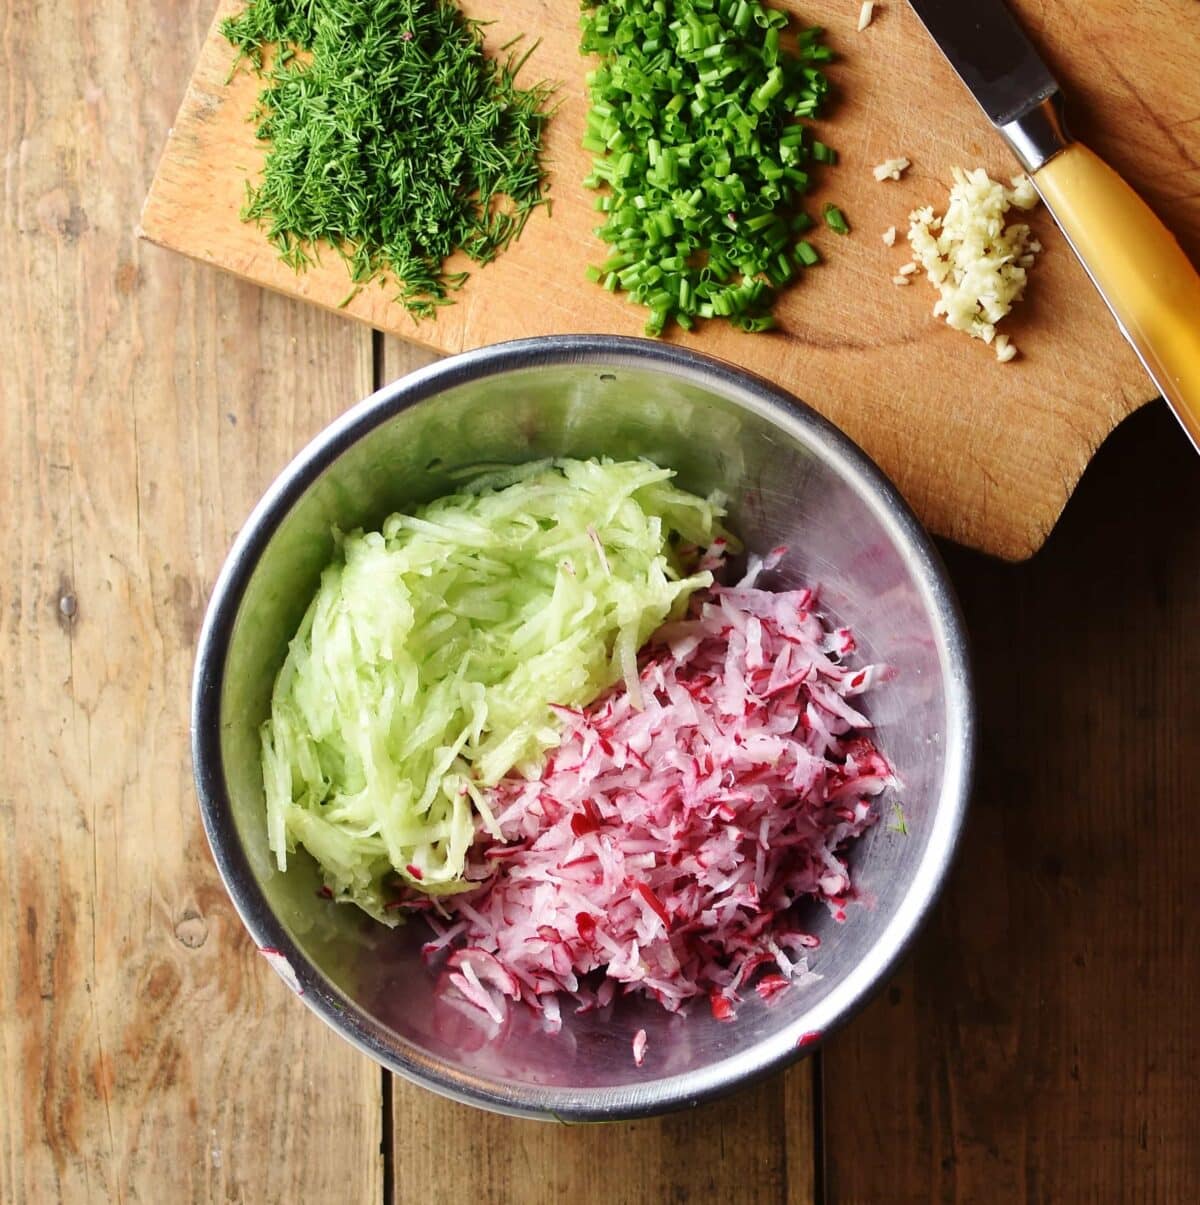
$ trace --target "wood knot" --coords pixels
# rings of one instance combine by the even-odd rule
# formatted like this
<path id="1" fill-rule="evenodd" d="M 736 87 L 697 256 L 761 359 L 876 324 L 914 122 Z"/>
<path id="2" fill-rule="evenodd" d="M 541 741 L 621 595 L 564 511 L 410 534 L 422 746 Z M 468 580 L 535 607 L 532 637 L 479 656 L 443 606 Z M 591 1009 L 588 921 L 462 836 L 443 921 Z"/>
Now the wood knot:
<path id="1" fill-rule="evenodd" d="M 184 913 L 175 926 L 175 935 L 180 942 L 190 949 L 197 949 L 205 943 L 208 935 L 208 926 L 203 917 L 193 911 L 189 911 Z"/>

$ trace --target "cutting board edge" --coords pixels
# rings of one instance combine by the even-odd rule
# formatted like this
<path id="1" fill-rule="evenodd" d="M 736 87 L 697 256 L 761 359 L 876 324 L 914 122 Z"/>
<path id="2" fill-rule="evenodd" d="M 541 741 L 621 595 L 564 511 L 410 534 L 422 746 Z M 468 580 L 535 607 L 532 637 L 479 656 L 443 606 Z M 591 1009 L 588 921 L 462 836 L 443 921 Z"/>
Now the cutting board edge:
<path id="1" fill-rule="evenodd" d="M 929 530 L 944 539 L 1015 564 L 1030 559 L 1044 546 L 1096 450 L 1109 438 L 1118 425 L 1153 397 L 1148 395 L 1132 401 L 1128 390 L 1119 388 L 1110 399 L 1111 414 L 1099 416 L 1094 428 L 1075 448 L 1067 464 L 1057 464 L 1054 484 L 1044 486 L 1037 512 L 1015 508 L 1001 527 L 989 520 L 986 506 L 951 509 L 943 505 L 913 506 Z M 239 270 L 210 249 L 193 247 L 172 236 L 170 174 L 163 169 L 178 157 L 174 151 L 187 140 L 179 137 L 180 128 L 188 125 L 211 90 L 197 85 L 198 73 L 194 72 L 182 97 L 149 188 L 135 233 L 141 241 L 182 254 L 198 263 L 217 268 L 242 281 L 292 299 L 305 301 L 443 356 L 478 345 L 468 339 L 462 348 L 447 348 L 443 339 L 421 337 L 421 326 L 403 330 L 378 322 L 378 314 L 356 313 L 356 307 L 331 303 L 318 290 L 311 293 L 253 274 L 260 269 L 261 261 L 248 262 L 246 271 Z M 204 44 L 212 40 L 229 0 L 218 1 Z M 913 497 L 900 485 L 896 486 L 904 497 Z M 793 393 L 784 381 L 776 382 Z"/>
<path id="2" fill-rule="evenodd" d="M 979 516 L 965 530 L 932 522 L 921 521 L 934 536 L 1012 564 L 1024 563 L 1039 553 L 1052 533 L 1081 478 L 1098 450 L 1127 418 L 1157 398 L 1152 396 L 1131 404 L 1123 413 L 1116 414 L 1110 426 L 1100 434 L 1094 447 L 1082 448 L 1077 464 L 1063 466 L 1061 494 L 1056 495 L 1053 513 L 1048 509 L 1041 515 L 1029 515 L 1020 532 L 1011 529 L 989 530 Z M 318 297 L 298 298 L 295 293 L 269 284 L 210 259 L 201 252 L 178 245 L 156 226 L 153 215 L 147 220 L 153 198 L 152 184 L 136 234 L 144 242 L 175 254 L 180 254 L 194 262 L 243 282 L 293 300 L 313 305 L 383 334 L 443 355 L 451 355 L 431 342 L 377 327 L 352 311 L 327 304 Z M 349 399 L 348 408 L 361 399 Z M 905 491 L 892 480 L 903 497 Z M 787 385 L 775 382 L 790 393 Z"/>

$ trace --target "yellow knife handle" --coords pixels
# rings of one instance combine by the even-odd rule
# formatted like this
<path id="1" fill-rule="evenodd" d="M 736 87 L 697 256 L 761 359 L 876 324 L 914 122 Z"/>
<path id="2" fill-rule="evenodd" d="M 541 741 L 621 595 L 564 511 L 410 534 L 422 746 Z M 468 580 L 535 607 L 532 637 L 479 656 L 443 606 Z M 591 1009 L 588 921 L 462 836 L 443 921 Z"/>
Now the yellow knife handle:
<path id="1" fill-rule="evenodd" d="M 1171 233 L 1132 188 L 1108 165 L 1081 143 L 1071 143 L 1033 174 L 1036 186 L 1129 340 L 1196 447 L 1200 452 L 1200 276 Z"/>

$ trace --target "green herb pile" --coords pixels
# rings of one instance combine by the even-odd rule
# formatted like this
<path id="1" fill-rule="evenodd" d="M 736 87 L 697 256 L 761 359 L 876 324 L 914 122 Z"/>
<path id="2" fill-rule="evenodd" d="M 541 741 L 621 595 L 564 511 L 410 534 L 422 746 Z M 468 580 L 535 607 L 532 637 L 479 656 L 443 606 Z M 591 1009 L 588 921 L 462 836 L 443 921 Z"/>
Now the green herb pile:
<path id="1" fill-rule="evenodd" d="M 243 12 L 225 21 L 221 32 L 268 77 L 255 115 L 258 137 L 270 143 L 261 182 L 251 187 L 242 218 L 262 222 L 286 263 L 301 272 L 324 241 L 345 257 L 355 287 L 389 273 L 399 287 L 398 298 L 415 317 L 426 317 L 465 281 L 467 273 L 446 271 L 445 259 L 461 248 L 475 263 L 486 264 L 519 235 L 531 210 L 545 199 L 539 152 L 550 89 L 544 83 L 523 91 L 513 81 L 525 59 L 492 60 L 483 53 L 479 25 L 444 0 L 254 0 Z M 270 45 L 280 46 L 269 66 L 264 66 L 263 50 Z"/>
<path id="2" fill-rule="evenodd" d="M 581 50 L 601 56 L 601 66 L 588 75 L 591 103 L 583 146 L 598 155 L 586 186 L 602 190 L 595 207 L 607 215 L 598 236 L 611 247 L 609 258 L 588 274 L 611 291 L 623 290 L 651 311 L 645 333 L 658 336 L 671 320 L 690 330 L 696 318 L 723 317 L 750 331 L 771 329 L 775 290 L 820 259 L 813 245 L 799 237 L 814 223 L 796 204 L 810 186 L 813 164 L 834 164 L 837 155 L 798 121 L 818 115 L 829 84 L 818 65 L 833 57 L 817 28 L 805 29 L 787 49 L 787 14 L 747 0 L 585 0 Z M 846 226 L 840 214 L 830 227 Z"/>

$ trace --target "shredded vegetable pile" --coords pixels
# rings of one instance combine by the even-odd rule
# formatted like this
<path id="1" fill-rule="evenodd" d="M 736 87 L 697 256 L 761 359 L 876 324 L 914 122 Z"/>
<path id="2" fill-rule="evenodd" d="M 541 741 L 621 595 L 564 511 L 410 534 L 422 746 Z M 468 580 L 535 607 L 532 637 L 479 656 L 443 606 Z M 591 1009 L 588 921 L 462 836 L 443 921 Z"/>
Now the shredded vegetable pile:
<path id="1" fill-rule="evenodd" d="M 496 841 L 503 835 L 484 793 L 515 766 L 533 774 L 543 752 L 560 742 L 563 727 L 550 706 L 589 703 L 624 675 L 637 696 L 637 651 L 664 621 L 682 614 L 690 594 L 712 582 L 708 569 L 696 569 L 697 549 L 720 539 L 716 506 L 670 485 L 671 472 L 647 462 L 563 461 L 537 463 L 492 474 L 411 514 L 392 515 L 378 532 L 345 535 L 296 636 L 277 680 L 262 740 L 269 841 L 282 870 L 295 847 L 302 844 L 321 866 L 328 892 L 388 921 L 398 881 L 432 894 L 462 890 L 465 858 L 479 827 Z"/>
<path id="2" fill-rule="evenodd" d="M 509 776 L 488 794 L 498 831 L 482 837 L 471 853 L 468 877 L 483 882 L 476 893 L 440 903 L 413 897 L 438 935 L 425 947 L 428 955 L 452 945 L 450 983 L 499 1021 L 509 1000 L 524 1000 L 558 1024 L 562 992 L 582 1011 L 607 1004 L 618 991 L 644 991 L 673 1012 L 695 996 L 708 996 L 714 1017 L 730 1021 L 744 991 L 770 998 L 806 972 L 805 952 L 818 941 L 803 929 L 792 907 L 800 899 L 820 899 L 842 920 L 851 878 L 840 850 L 876 819 L 871 802 L 893 779 L 889 765 L 864 734 L 870 723 L 852 701 L 885 676 L 882 667 L 849 668 L 843 661 L 856 647 L 849 629 L 827 630 L 807 589 L 773 594 L 754 586 L 760 564 L 736 587 L 714 587 L 685 621 L 665 625 L 645 652 L 635 686 L 622 685 L 585 711 L 560 708 L 567 735 L 535 777 Z"/>
<path id="3" fill-rule="evenodd" d="M 836 154 L 798 120 L 818 115 L 829 86 L 819 66 L 834 57 L 815 27 L 788 37 L 788 13 L 751 0 L 585 0 L 581 49 L 602 59 L 588 77 L 591 101 L 583 147 L 597 156 L 585 186 L 603 190 L 595 206 L 606 216 L 598 236 L 611 247 L 608 259 L 588 273 L 609 291 L 624 291 L 650 311 L 645 333 L 659 335 L 672 320 L 689 330 L 697 318 L 724 317 L 747 331 L 771 329 L 774 291 L 820 260 L 815 248 L 801 236 L 814 222 L 795 206 L 811 185 L 813 168 L 836 162 Z M 843 233 L 849 229 L 836 207 L 829 207 L 828 225 Z"/>

